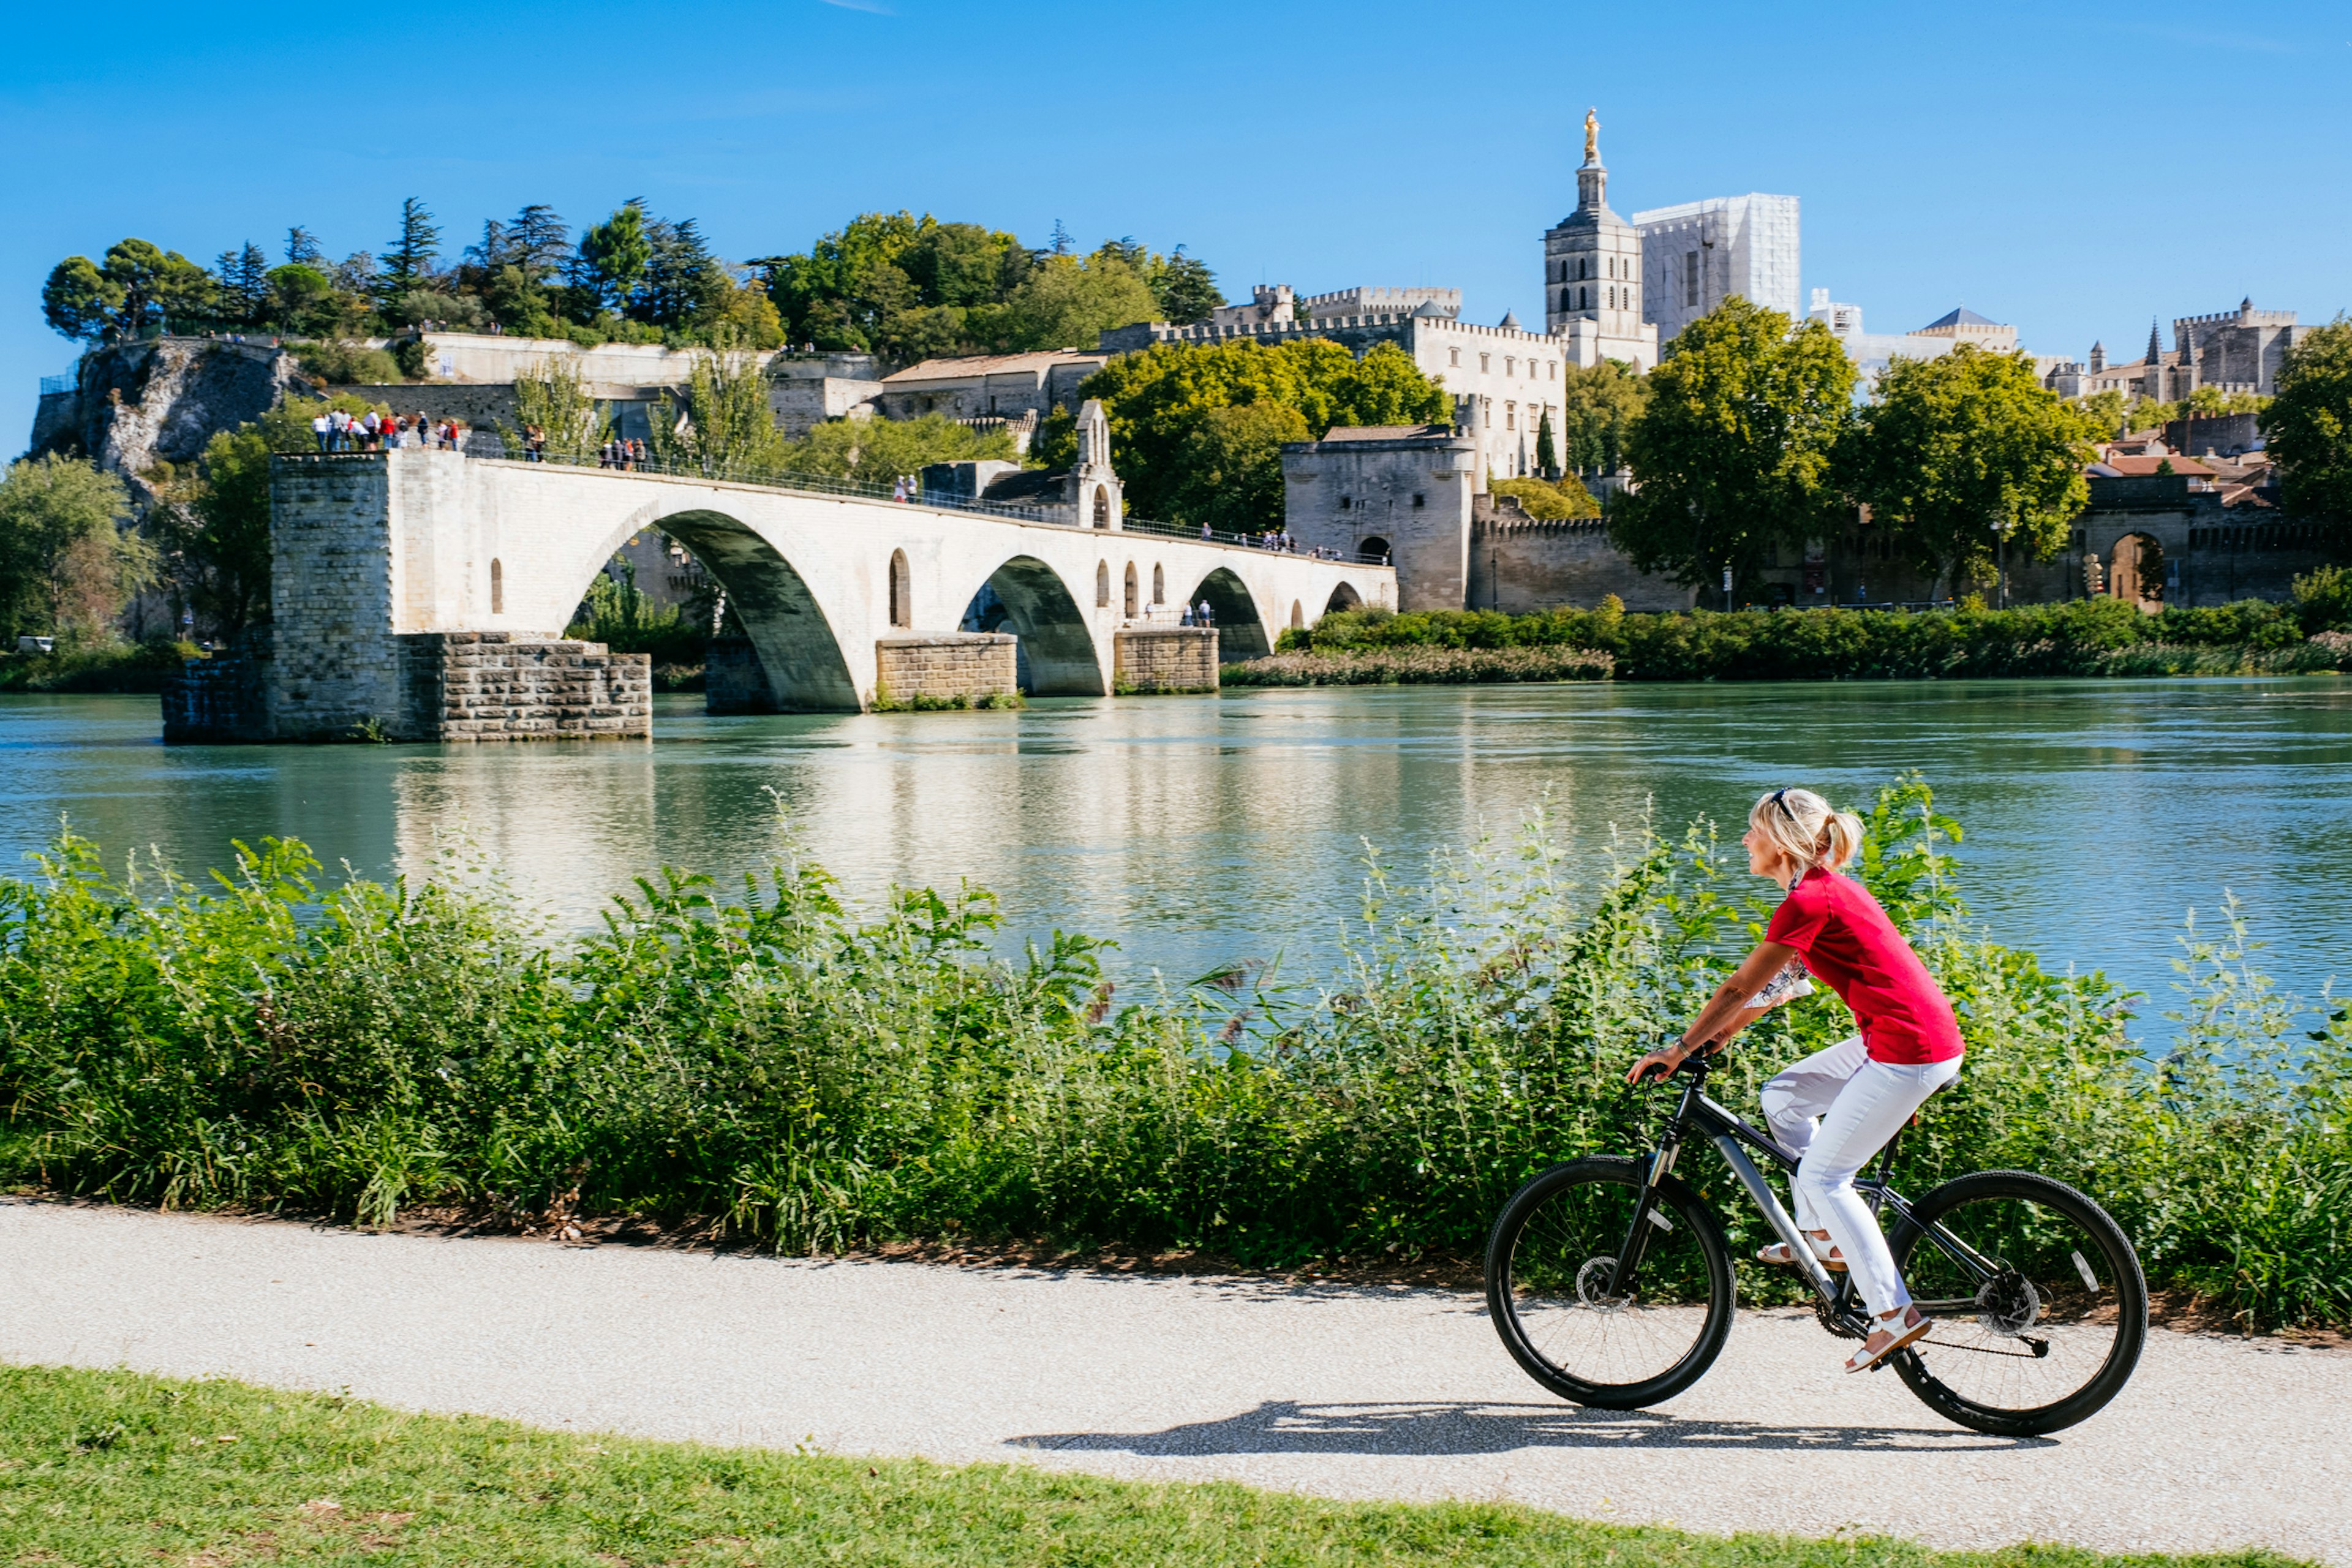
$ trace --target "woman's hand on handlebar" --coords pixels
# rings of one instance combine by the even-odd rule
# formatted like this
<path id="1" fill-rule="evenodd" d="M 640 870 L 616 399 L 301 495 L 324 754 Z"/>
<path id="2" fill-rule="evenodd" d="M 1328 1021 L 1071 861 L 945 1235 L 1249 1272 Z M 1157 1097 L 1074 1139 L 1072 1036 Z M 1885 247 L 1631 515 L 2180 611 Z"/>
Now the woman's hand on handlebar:
<path id="1" fill-rule="evenodd" d="M 1637 1085 L 1654 1079 L 1663 1079 L 1671 1076 L 1692 1053 L 1678 1043 L 1651 1052 L 1640 1058 L 1628 1072 L 1626 1082 Z"/>

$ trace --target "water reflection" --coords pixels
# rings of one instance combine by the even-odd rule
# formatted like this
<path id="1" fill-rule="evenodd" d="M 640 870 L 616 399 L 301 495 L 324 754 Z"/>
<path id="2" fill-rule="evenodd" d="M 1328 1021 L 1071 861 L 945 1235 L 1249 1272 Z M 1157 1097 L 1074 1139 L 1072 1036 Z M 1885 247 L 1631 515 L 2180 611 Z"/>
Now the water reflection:
<path id="1" fill-rule="evenodd" d="M 219 863 L 229 837 L 289 833 L 370 874 L 418 873 L 451 834 L 466 835 L 560 922 L 587 926 L 606 897 L 667 861 L 737 879 L 772 862 L 789 828 L 863 900 L 894 881 L 950 887 L 966 877 L 1003 895 L 1009 946 L 1058 926 L 1118 938 L 1122 968 L 1188 977 L 1234 958 L 1286 952 L 1294 970 L 1322 972 L 1358 900 L 1367 839 L 1403 879 L 1419 879 L 1426 854 L 1488 831 L 1507 835 L 1544 798 L 1588 885 L 1606 856 L 1611 826 L 1738 813 L 1760 790 L 1801 780 L 1853 798 L 1903 768 L 1922 768 L 1968 829 L 1969 897 L 1997 936 L 2166 994 L 2173 929 L 2189 904 L 2210 911 L 2226 884 L 2248 902 L 2291 984 L 2314 992 L 2352 952 L 2336 911 L 2352 859 L 2345 785 L 2352 758 L 2352 700 L 2341 681 L 2297 680 L 1787 686 L 1602 686 L 1235 693 L 1223 698 L 1044 702 L 1019 713 L 707 719 L 691 700 L 664 700 L 654 742 L 493 747 L 162 748 L 146 698 L 0 700 L 0 856 L 38 846 L 64 809 L 113 857 L 150 842 L 188 868 Z"/>

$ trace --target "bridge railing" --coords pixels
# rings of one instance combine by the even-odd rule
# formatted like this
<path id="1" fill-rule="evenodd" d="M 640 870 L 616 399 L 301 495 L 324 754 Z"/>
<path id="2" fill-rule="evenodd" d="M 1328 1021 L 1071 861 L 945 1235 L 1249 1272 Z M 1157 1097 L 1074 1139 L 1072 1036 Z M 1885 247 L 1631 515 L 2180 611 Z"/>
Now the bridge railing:
<path id="1" fill-rule="evenodd" d="M 1123 519 L 1122 527 L 1127 531 L 1208 542 L 1223 547 L 1250 549 L 1308 559 L 1355 564 L 1389 565 L 1389 557 L 1384 554 L 1352 553 L 1314 550 L 1295 546 L 1286 535 L 1223 532 L 1202 528 L 1190 528 L 1129 516 Z"/>

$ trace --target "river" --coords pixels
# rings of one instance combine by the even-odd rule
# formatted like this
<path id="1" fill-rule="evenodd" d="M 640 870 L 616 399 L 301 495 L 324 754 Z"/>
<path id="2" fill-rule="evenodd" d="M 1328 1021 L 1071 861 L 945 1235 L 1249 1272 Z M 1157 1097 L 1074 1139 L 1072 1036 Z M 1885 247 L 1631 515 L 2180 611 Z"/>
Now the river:
<path id="1" fill-rule="evenodd" d="M 529 899 L 565 925 L 587 925 L 606 896 L 665 862 L 739 878 L 775 853 L 780 816 L 859 900 L 894 881 L 949 887 L 966 877 L 1001 895 L 1008 945 L 1061 926 L 1118 940 L 1117 971 L 1187 978 L 1234 959 L 1279 955 L 1294 977 L 1328 970 L 1360 894 L 1367 841 L 1403 877 L 1417 879 L 1431 851 L 1514 829 L 1545 798 L 1588 886 L 1608 853 L 1610 827 L 1711 813 L 1733 825 L 1759 791 L 1801 782 L 1854 801 L 1902 769 L 1922 769 L 1966 830 L 1964 893 L 1993 936 L 2167 998 L 2181 916 L 2211 917 L 2226 887 L 2244 900 L 2279 981 L 2309 995 L 2352 965 L 2344 891 L 2352 868 L 2352 682 L 2303 679 L 1535 686 L 1234 691 L 1219 698 L 1041 701 L 1020 712 L 709 719 L 695 698 L 658 699 L 654 742 L 498 746 L 163 747 L 152 698 L 0 698 L 0 859 L 11 864 L 48 838 L 61 812 L 118 862 L 129 847 L 154 845 L 185 870 L 224 863 L 229 838 L 289 834 L 370 875 L 418 871 L 456 835 L 494 856 Z"/>

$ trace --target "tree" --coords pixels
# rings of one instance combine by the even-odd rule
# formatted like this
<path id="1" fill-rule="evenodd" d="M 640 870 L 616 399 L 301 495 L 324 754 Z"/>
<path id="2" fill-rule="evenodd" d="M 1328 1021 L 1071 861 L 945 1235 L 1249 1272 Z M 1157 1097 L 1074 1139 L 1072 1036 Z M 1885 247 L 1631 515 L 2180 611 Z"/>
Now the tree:
<path id="1" fill-rule="evenodd" d="M 644 282 L 630 310 L 632 318 L 674 330 L 699 323 L 721 310 L 733 284 L 724 266 L 707 248 L 695 220 L 652 219 L 645 227 L 647 256 Z"/>
<path id="2" fill-rule="evenodd" d="M 1208 265 L 1185 254 L 1181 244 L 1168 258 L 1150 258 L 1145 275 L 1158 304 L 1159 319 L 1179 326 L 1209 321 L 1214 310 L 1226 302 Z"/>
<path id="3" fill-rule="evenodd" d="M 757 477 L 784 468 L 788 443 L 775 426 L 765 373 L 754 355 L 739 348 L 731 333 L 721 330 L 713 353 L 698 356 L 691 374 L 687 415 L 682 419 L 664 394 L 652 415 L 652 450 L 656 458 L 713 477 Z"/>
<path id="4" fill-rule="evenodd" d="M 106 641 L 125 601 L 153 574 L 153 547 L 120 525 L 131 516 L 127 492 L 121 479 L 85 460 L 47 454 L 12 463 L 0 481 L 0 612 L 11 637 L 23 632 L 49 633 L 84 641 Z"/>
<path id="5" fill-rule="evenodd" d="M 1517 498 L 1528 516 L 1540 521 L 1599 518 L 1602 509 L 1578 478 L 1570 474 L 1555 483 L 1529 477 L 1490 479 L 1489 489 L 1494 496 Z"/>
<path id="6" fill-rule="evenodd" d="M 805 438 L 786 447 L 780 465 L 787 471 L 851 479 L 876 485 L 890 485 L 895 476 L 914 472 L 931 463 L 989 459 L 1010 460 L 1015 456 L 1011 436 L 1003 429 L 977 430 L 933 413 L 910 420 L 841 419 L 816 426 Z"/>
<path id="7" fill-rule="evenodd" d="M 1234 521 L 1236 510 L 1195 478 L 1194 464 L 1213 462 L 1220 487 L 1235 487 L 1249 498 L 1247 531 L 1280 526 L 1282 516 L 1277 428 L 1296 432 L 1284 439 L 1317 439 L 1336 425 L 1408 425 L 1446 420 L 1452 398 L 1394 344 L 1378 344 L 1359 362 L 1343 345 L 1318 338 L 1267 346 L 1249 338 L 1209 343 L 1165 343 L 1113 360 L 1081 384 L 1079 395 L 1102 399 L 1131 512 L 1192 525 Z M 1037 433 L 1032 455 L 1052 466 L 1069 462 L 1076 455 L 1068 421 L 1052 421 Z M 1257 405 L 1288 411 L 1297 422 L 1216 416 L 1218 411 Z"/>
<path id="8" fill-rule="evenodd" d="M 625 313 L 643 280 L 652 255 L 641 198 L 632 198 L 605 220 L 583 232 L 578 247 L 578 273 L 596 303 Z"/>
<path id="9" fill-rule="evenodd" d="M 1539 474 L 1547 478 L 1557 476 L 1559 468 L 1550 413 L 1547 407 L 1540 416 L 1536 447 L 1535 462 Z"/>
<path id="10" fill-rule="evenodd" d="M 546 457 L 560 460 L 586 461 L 609 437 L 612 426 L 604 409 L 590 395 L 575 364 L 566 358 L 541 361 L 515 382 L 516 414 L 520 428 L 499 425 L 502 446 L 510 458 L 523 455 L 530 427 L 536 426 L 542 434 Z"/>
<path id="11" fill-rule="evenodd" d="M 1643 571 L 1665 573 L 1692 586 L 1710 584 L 1726 566 L 1739 574 L 1755 568 L 1767 548 L 1820 536 L 1839 513 L 1838 497 L 1827 483 L 1832 453 L 1849 424 L 1855 373 L 1843 348 L 1822 322 L 1810 321 L 1792 331 L 1790 317 L 1734 296 L 1676 336 L 1674 354 L 1648 376 L 1648 405 L 1625 433 L 1625 455 L 1635 482 L 1612 514 L 1609 534 Z"/>
<path id="12" fill-rule="evenodd" d="M 262 426 L 248 424 L 214 435 L 202 455 L 199 481 L 173 508 L 182 560 L 181 583 L 191 605 L 220 636 L 232 637 L 251 625 L 268 618 L 271 564 L 269 481 L 270 440 Z"/>
<path id="13" fill-rule="evenodd" d="M 311 232 L 299 225 L 288 228 L 284 250 L 286 264 L 321 268 L 326 265 L 326 253 Z"/>
<path id="14" fill-rule="evenodd" d="M 1151 320 L 1159 308 L 1148 283 L 1135 267 L 1120 258 L 1098 252 L 1089 258 L 1053 255 L 1024 279 L 1005 302 L 994 345 L 1006 352 L 1075 347 L 1092 348 L 1104 330 Z"/>
<path id="15" fill-rule="evenodd" d="M 164 251 L 144 240 L 127 237 L 107 250 L 102 266 L 79 256 L 69 257 L 52 269 L 43 291 L 44 314 L 53 330 L 79 341 L 98 341 L 110 335 L 136 338 L 150 328 L 208 318 L 215 308 L 215 284 L 211 273 L 179 253 Z"/>
<path id="16" fill-rule="evenodd" d="M 2077 398 L 2076 405 L 2105 437 L 2119 436 L 2125 431 L 2127 403 L 2125 395 L 2120 389 L 2110 388 Z"/>
<path id="17" fill-rule="evenodd" d="M 2340 530 L 2352 521 L 2352 320 L 2340 314 L 2334 321 L 2313 329 L 2289 353 L 2278 374 L 2275 395 L 2261 417 L 2268 446 L 2281 470 L 2283 502 L 2292 514 L 2331 523 Z"/>
<path id="18" fill-rule="evenodd" d="M 409 197 L 402 203 L 399 231 L 390 244 L 384 257 L 379 289 L 389 298 L 411 290 L 430 279 L 440 241 L 440 232 L 419 198 Z"/>
<path id="19" fill-rule="evenodd" d="M 1566 469 L 1580 474 L 1613 474 L 1623 466 L 1626 433 L 1646 405 L 1648 395 L 1645 379 L 1623 361 L 1603 360 L 1591 366 L 1562 364 L 1561 455 Z"/>
<path id="20" fill-rule="evenodd" d="M 270 270 L 267 278 L 269 294 L 263 319 L 283 330 L 294 332 L 317 332 L 331 330 L 337 311 L 334 285 L 329 277 L 308 264 L 289 263 Z"/>
<path id="21" fill-rule="evenodd" d="M 2073 520 L 2089 500 L 2083 468 L 2093 459 L 2100 431 L 2094 418 L 2041 385 L 2031 357 L 1962 343 L 1937 359 L 1896 358 L 1884 374 L 1839 464 L 1847 492 L 1868 507 L 1894 549 L 1935 581 L 1948 578 L 1956 595 L 1964 579 L 1989 579 L 2006 557 L 2021 551 L 2045 561 L 2066 542 Z"/>
<path id="22" fill-rule="evenodd" d="M 270 302 L 269 268 L 264 252 L 249 240 L 237 251 L 223 252 L 216 261 L 218 314 L 222 320 L 235 325 L 258 325 L 267 319 Z"/>

